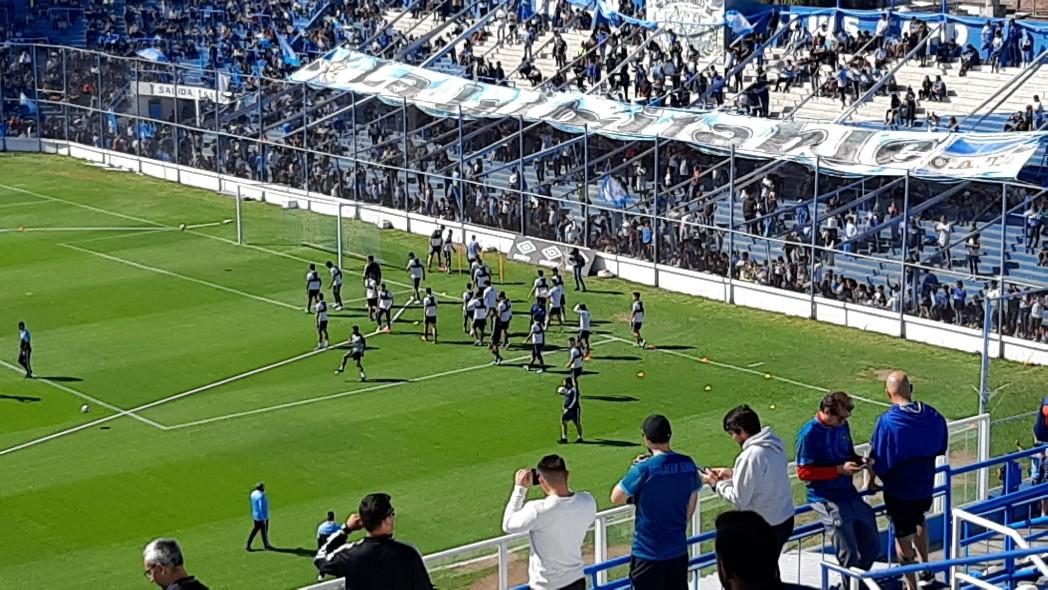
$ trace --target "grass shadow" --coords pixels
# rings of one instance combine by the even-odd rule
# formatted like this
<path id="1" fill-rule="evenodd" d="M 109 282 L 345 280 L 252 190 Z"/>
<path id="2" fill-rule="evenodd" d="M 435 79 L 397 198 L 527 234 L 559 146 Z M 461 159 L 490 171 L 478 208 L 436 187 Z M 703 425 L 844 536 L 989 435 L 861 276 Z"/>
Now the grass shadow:
<path id="1" fill-rule="evenodd" d="M 38 402 L 43 400 L 39 397 L 14 395 L 0 394 L 0 400 L 9 400 L 16 401 L 21 403 L 32 402 Z"/>
<path id="2" fill-rule="evenodd" d="M 639 444 L 641 443 L 610 439 L 592 439 L 586 440 L 578 444 L 623 448 L 642 446 Z"/>
<path id="3" fill-rule="evenodd" d="M 664 350 L 678 350 L 676 351 L 685 350 L 694 350 L 695 348 L 694 346 L 682 345 L 657 345 L 655 349 Z"/>
<path id="4" fill-rule="evenodd" d="M 582 399 L 619 403 L 640 401 L 635 397 L 626 395 L 582 395 Z"/>
<path id="5" fill-rule="evenodd" d="M 601 355 L 595 358 L 599 360 L 620 361 L 636 361 L 641 360 L 641 357 L 633 355 L 609 355 L 607 356 Z"/>
<path id="6" fill-rule="evenodd" d="M 584 293 L 590 294 L 613 295 L 625 295 L 625 292 L 621 291 L 613 290 L 607 290 L 587 289 Z"/>
<path id="7" fill-rule="evenodd" d="M 370 383 L 401 383 L 410 381 L 409 379 L 395 378 L 370 378 L 365 382 Z"/>
<path id="8" fill-rule="evenodd" d="M 304 547 L 290 548 L 286 548 L 271 546 L 268 550 L 275 553 L 289 554 L 304 557 L 308 557 L 312 558 L 316 555 L 316 551 Z"/>
<path id="9" fill-rule="evenodd" d="M 69 376 L 38 376 L 37 379 L 59 382 L 81 382 L 84 380 L 82 378 Z"/>

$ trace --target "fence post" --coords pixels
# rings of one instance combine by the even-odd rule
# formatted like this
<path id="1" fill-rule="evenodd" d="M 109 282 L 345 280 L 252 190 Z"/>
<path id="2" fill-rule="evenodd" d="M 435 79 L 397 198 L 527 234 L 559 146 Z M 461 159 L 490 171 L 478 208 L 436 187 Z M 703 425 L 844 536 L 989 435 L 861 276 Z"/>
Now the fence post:
<path id="1" fill-rule="evenodd" d="M 907 275 L 906 264 L 909 252 L 909 224 L 910 202 L 910 172 L 907 170 L 904 177 L 904 199 L 902 217 L 901 247 L 900 266 L 899 320 L 900 328 L 900 337 L 906 338 L 906 326 L 905 317 L 907 301 Z"/>
<path id="2" fill-rule="evenodd" d="M 983 301 L 984 308 L 983 339 L 980 372 L 979 405 L 979 413 L 982 414 L 986 412 L 990 392 L 989 389 L 989 357 L 990 339 L 992 331 L 992 315 L 994 298 L 987 296 Z M 1002 297 L 999 297 L 996 303 L 998 308 L 1002 308 L 1006 300 Z"/>
<path id="3" fill-rule="evenodd" d="M 141 148 L 142 140 L 141 125 L 142 127 L 141 105 L 138 92 L 139 82 L 139 63 L 137 59 L 133 61 L 134 66 L 133 77 L 135 104 L 135 114 L 136 114 L 134 127 L 136 151 L 138 172 L 142 173 L 142 162 L 141 164 L 142 153 Z"/>
<path id="4" fill-rule="evenodd" d="M 821 162 L 820 158 L 816 156 L 814 168 L 813 185 L 813 196 L 812 211 L 810 217 L 811 228 L 810 231 L 810 246 L 809 277 L 810 319 L 817 319 L 817 304 L 815 299 L 816 287 L 816 275 L 815 271 L 816 267 L 817 247 L 819 225 L 818 221 L 819 217 L 818 204 L 820 168 Z"/>
<path id="5" fill-rule="evenodd" d="M 179 145 L 180 143 L 179 136 L 182 131 L 180 127 L 180 118 L 178 82 L 178 70 L 177 65 L 172 64 L 174 98 L 173 99 L 173 120 L 175 128 L 175 145 L 176 167 L 181 164 L 181 160 L 179 156 Z M 180 182 L 180 177 L 178 181 Z"/>
<path id="6" fill-rule="evenodd" d="M 733 277 L 734 267 L 732 260 L 734 253 L 735 224 L 734 220 L 735 210 L 734 204 L 735 194 L 735 147 L 733 144 L 730 149 L 729 168 L 728 198 L 729 212 L 729 228 L 728 242 L 729 266 L 727 275 L 728 281 L 728 293 L 727 302 L 734 305 L 734 281 Z"/>
<path id="7" fill-rule="evenodd" d="M 338 266 L 341 267 L 344 259 L 343 244 L 343 226 L 342 203 L 338 202 L 336 205 L 337 213 L 336 218 L 337 224 L 336 229 L 337 251 L 337 256 Z"/>
<path id="8" fill-rule="evenodd" d="M 69 96 L 67 69 L 67 52 L 68 48 L 64 47 L 61 49 L 62 61 L 62 94 L 64 98 Z M 64 133 L 63 137 L 67 142 L 69 139 L 69 113 L 68 100 L 65 98 L 62 102 L 63 116 L 63 123 Z M 0 96 L 3 95 L 2 89 L 0 89 Z M 138 95 L 136 86 L 136 100 Z M 0 122 L 4 118 L 0 115 Z"/>
<path id="9" fill-rule="evenodd" d="M 102 107 L 101 97 L 102 89 L 102 65 L 101 54 L 96 54 L 96 64 L 98 72 L 96 78 L 96 86 L 95 91 L 91 99 L 95 104 L 96 111 L 99 119 L 99 136 L 100 148 L 105 149 L 105 128 L 107 123 L 105 113 Z M 177 97 L 175 101 L 177 107 Z M 177 96 L 177 86 L 176 89 L 176 98 Z"/>
<path id="10" fill-rule="evenodd" d="M 4 105 L 6 101 L 4 98 L 6 94 L 4 86 L 4 76 L 0 75 L 0 125 L 3 129 L 3 131 L 0 135 L 0 151 L 7 152 L 6 143 L 6 136 L 7 132 L 5 123 L 6 119 L 4 112 L 5 108 Z M 68 132 L 67 134 L 67 140 L 68 138 Z"/>
<path id="11" fill-rule="evenodd" d="M 464 154 L 463 136 L 464 134 L 464 124 L 461 106 L 459 104 L 458 109 L 457 127 L 458 133 L 458 170 L 460 179 L 465 179 Z M 464 189 L 468 185 L 463 184 L 455 191 L 459 210 L 460 222 L 466 222 Z M 473 190 L 481 190 L 475 186 Z"/>
<path id="12" fill-rule="evenodd" d="M 608 560 L 607 541 L 608 535 L 606 518 L 599 515 L 594 522 L 594 564 L 602 563 Z M 602 570 L 597 573 L 597 578 L 598 584 L 604 585 L 607 581 L 607 570 Z"/>
<path id="13" fill-rule="evenodd" d="M 365 183 L 366 181 L 366 170 L 360 165 L 358 157 L 358 143 L 357 136 L 359 132 L 357 125 L 357 112 L 356 97 L 355 93 L 351 93 L 351 117 L 353 166 L 352 170 L 353 198 L 358 203 L 358 208 L 361 201 L 360 189 L 357 175 L 358 171 L 365 171 Z"/>
<path id="14" fill-rule="evenodd" d="M 504 541 L 498 544 L 498 578 L 499 590 L 507 590 L 508 586 L 508 574 L 509 558 L 507 545 Z"/>
<path id="15" fill-rule="evenodd" d="M 654 148 L 654 174 L 655 180 L 652 197 L 653 205 L 653 211 L 651 216 L 652 230 L 652 242 L 653 262 L 657 264 L 658 260 L 658 235 L 656 221 L 656 217 L 658 213 L 659 196 L 660 168 L 659 150 L 660 140 L 659 135 L 656 134 Z M 656 269 L 655 274 L 655 286 L 658 287 L 658 273 Z"/>
<path id="16" fill-rule="evenodd" d="M 1002 228 L 1000 242 L 1000 247 L 999 290 L 1002 297 L 1005 295 L 1005 275 L 1007 259 L 1007 209 L 1007 184 L 1002 181 L 1001 204 L 1001 220 Z M 999 357 L 1004 357 L 1004 314 L 1005 300 L 1001 299 L 998 303 L 998 321 Z"/>
<path id="17" fill-rule="evenodd" d="M 991 445 L 992 423 L 989 416 L 984 416 L 984 420 L 980 422 L 979 432 L 979 445 L 978 454 L 980 462 L 989 460 L 991 452 Z M 977 486 L 977 494 L 979 500 L 984 500 L 988 497 L 989 485 L 989 469 L 985 468 L 978 471 Z"/>
<path id="18" fill-rule="evenodd" d="M 242 185 L 238 183 L 236 189 L 236 197 L 235 201 L 236 211 L 236 236 L 237 244 L 242 245 L 243 243 L 243 229 L 242 206 L 242 195 L 241 193 Z"/>
<path id="19" fill-rule="evenodd" d="M 518 141 L 518 156 L 517 171 L 518 181 L 513 189 L 517 191 L 519 204 L 520 224 L 520 233 L 522 236 L 526 235 L 527 225 L 526 221 L 527 209 L 527 201 L 523 190 L 524 176 L 524 125 L 522 116 L 518 116 L 518 131 L 517 135 Z"/>
<path id="20" fill-rule="evenodd" d="M 38 141 L 38 151 L 43 151 L 43 146 L 42 141 L 43 137 L 42 126 L 42 120 L 40 112 L 39 95 L 40 82 L 38 78 L 37 65 L 37 46 L 32 46 L 31 60 L 31 65 L 33 72 L 33 89 L 31 99 L 34 105 L 36 128 L 36 134 Z"/>
<path id="21" fill-rule="evenodd" d="M 588 139 L 589 135 L 588 128 L 588 124 L 584 125 L 583 144 L 583 159 L 584 163 L 583 178 L 583 185 L 580 194 L 580 200 L 582 201 L 583 221 L 583 230 L 584 234 L 583 243 L 585 247 L 590 247 L 589 238 L 589 204 L 590 200 L 588 195 L 589 181 L 589 158 Z"/>
<path id="22" fill-rule="evenodd" d="M 404 208 L 408 231 L 410 231 L 409 203 L 408 179 L 409 153 L 408 130 L 408 104 L 405 97 L 402 101 L 402 132 L 403 138 L 402 142 L 403 158 L 403 184 L 402 189 L 404 200 Z M 394 191 L 395 196 L 396 187 L 392 187 Z"/>

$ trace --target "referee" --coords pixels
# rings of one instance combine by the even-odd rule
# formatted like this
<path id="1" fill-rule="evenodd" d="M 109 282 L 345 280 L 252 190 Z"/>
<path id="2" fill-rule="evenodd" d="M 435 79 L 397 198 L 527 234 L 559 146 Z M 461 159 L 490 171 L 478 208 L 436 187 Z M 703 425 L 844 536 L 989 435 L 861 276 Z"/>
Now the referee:
<path id="1" fill-rule="evenodd" d="M 19 339 L 19 347 L 18 364 L 22 366 L 25 370 L 25 378 L 32 378 L 33 374 L 31 362 L 32 349 L 31 342 L 31 334 L 23 320 L 18 323 Z"/>

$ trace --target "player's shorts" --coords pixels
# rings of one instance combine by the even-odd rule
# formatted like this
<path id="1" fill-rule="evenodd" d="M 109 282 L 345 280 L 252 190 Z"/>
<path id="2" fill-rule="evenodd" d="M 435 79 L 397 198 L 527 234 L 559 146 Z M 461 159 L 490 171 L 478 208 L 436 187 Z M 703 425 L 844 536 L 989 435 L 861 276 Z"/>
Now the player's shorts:
<path id="1" fill-rule="evenodd" d="M 326 321 L 322 321 L 318 322 L 317 327 L 318 331 L 326 331 L 328 326 L 328 321 L 324 320 Z"/>
<path id="2" fill-rule="evenodd" d="M 320 293 L 320 289 L 308 289 L 307 292 L 308 297 L 312 299 L 317 297 Z"/>
<path id="3" fill-rule="evenodd" d="M 426 316 L 425 319 L 425 325 L 436 325 L 437 321 L 437 317 L 435 316 Z"/>
<path id="4" fill-rule="evenodd" d="M 550 317 L 556 316 L 557 317 L 563 317 L 562 307 L 554 307 L 550 309 Z"/>
<path id="5" fill-rule="evenodd" d="M 638 333 L 641 331 L 643 322 L 632 322 L 631 324 L 631 328 L 634 333 Z"/>
<path id="6" fill-rule="evenodd" d="M 532 343 L 532 354 L 536 355 L 541 353 L 542 352 L 544 348 L 544 344 L 538 343 Z"/>
<path id="7" fill-rule="evenodd" d="M 431 245 L 430 248 L 430 255 L 432 255 L 439 256 L 441 251 L 441 246 L 435 246 Z"/>
<path id="8" fill-rule="evenodd" d="M 572 378 L 577 380 L 582 374 L 583 372 L 583 368 L 581 367 L 572 367 L 571 370 L 571 374 Z"/>
<path id="9" fill-rule="evenodd" d="M 331 287 L 333 292 L 338 292 L 341 290 L 342 284 L 340 283 L 335 283 L 337 284 L 332 284 Z"/>
<path id="10" fill-rule="evenodd" d="M 579 338 L 582 340 L 588 341 L 592 332 L 585 330 L 580 330 L 579 334 Z"/>
<path id="11" fill-rule="evenodd" d="M 377 297 L 375 298 L 368 298 L 366 301 L 369 308 L 374 308 L 378 306 L 378 299 Z"/>
<path id="12" fill-rule="evenodd" d="M 570 409 L 563 410 L 562 415 L 562 422 L 569 422 L 579 423 L 581 416 L 581 408 L 577 406 Z"/>
<path id="13" fill-rule="evenodd" d="M 541 306 L 545 307 L 547 303 L 547 297 L 540 296 L 536 296 L 536 303 L 537 303 Z"/>
<path id="14" fill-rule="evenodd" d="M 896 538 L 901 538 L 916 534 L 918 526 L 923 525 L 925 521 L 925 514 L 932 506 L 932 497 L 913 500 L 907 500 L 895 498 L 885 494 L 884 499 L 887 513 L 893 525 Z"/>
<path id="15" fill-rule="evenodd" d="M 472 325 L 476 329 L 482 330 L 486 329 L 487 323 L 486 317 L 479 319 L 474 319 Z"/>
<path id="16" fill-rule="evenodd" d="M 364 355 L 364 351 L 351 351 L 350 356 L 354 361 L 358 361 L 362 359 Z"/>

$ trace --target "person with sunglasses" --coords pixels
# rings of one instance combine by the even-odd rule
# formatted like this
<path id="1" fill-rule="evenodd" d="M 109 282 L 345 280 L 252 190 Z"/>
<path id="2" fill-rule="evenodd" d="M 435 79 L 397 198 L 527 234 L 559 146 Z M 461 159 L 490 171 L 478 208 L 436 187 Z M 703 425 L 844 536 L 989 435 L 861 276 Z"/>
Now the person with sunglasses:
<path id="1" fill-rule="evenodd" d="M 317 553 L 314 562 L 320 575 L 344 578 L 346 587 L 355 590 L 434 590 L 421 556 L 416 548 L 409 544 L 394 540 L 395 512 L 389 494 L 373 493 L 363 498 L 356 513 L 350 515 L 341 530 L 330 536 Z M 365 537 L 359 541 L 348 544 L 349 536 L 357 530 L 365 530 Z"/>
<path id="2" fill-rule="evenodd" d="M 184 565 L 184 558 L 180 545 L 173 539 L 159 538 L 150 542 L 143 550 L 144 576 L 161 588 L 168 590 L 208 590 L 208 587 L 186 572 Z"/>
<path id="3" fill-rule="evenodd" d="M 861 457 L 855 452 L 848 421 L 854 406 L 850 397 L 842 391 L 833 391 L 823 398 L 816 416 L 800 428 L 796 440 L 796 460 L 798 477 L 807 487 L 807 499 L 830 535 L 841 566 L 869 571 L 880 551 L 880 538 L 873 510 L 861 497 L 853 482 L 853 477 L 873 466 L 870 459 Z"/>

